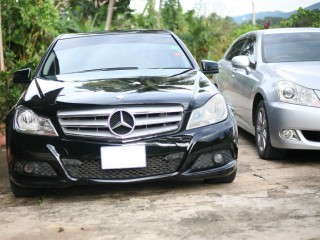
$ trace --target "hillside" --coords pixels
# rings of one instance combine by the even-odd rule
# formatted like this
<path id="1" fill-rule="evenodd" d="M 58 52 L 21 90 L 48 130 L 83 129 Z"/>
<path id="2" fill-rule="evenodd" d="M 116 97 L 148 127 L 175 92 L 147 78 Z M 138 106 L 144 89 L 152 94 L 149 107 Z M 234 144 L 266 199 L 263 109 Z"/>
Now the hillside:
<path id="1" fill-rule="evenodd" d="M 256 19 L 263 19 L 267 17 L 280 18 L 288 18 L 292 15 L 296 13 L 298 11 L 287 12 L 276 11 L 272 12 L 260 12 L 256 13 Z M 239 16 L 233 17 L 232 18 L 236 23 L 240 24 L 247 21 L 251 21 L 252 17 L 252 13 L 243 15 Z M 305 9 L 312 10 L 319 9 L 320 11 L 320 2 L 318 3 L 317 3 L 305 8 Z"/>

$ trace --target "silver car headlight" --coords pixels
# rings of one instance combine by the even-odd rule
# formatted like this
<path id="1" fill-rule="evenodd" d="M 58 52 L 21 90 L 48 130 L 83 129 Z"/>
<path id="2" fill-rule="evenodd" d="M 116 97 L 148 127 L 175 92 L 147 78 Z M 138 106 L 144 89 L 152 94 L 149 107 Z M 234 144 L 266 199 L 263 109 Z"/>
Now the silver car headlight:
<path id="1" fill-rule="evenodd" d="M 17 109 L 15 116 L 15 127 L 17 131 L 22 133 L 29 134 L 41 135 L 50 136 L 58 136 L 58 135 L 50 119 L 38 116 L 34 112 L 27 108 L 23 106 L 19 106 Z"/>
<path id="2" fill-rule="evenodd" d="M 286 81 L 279 81 L 277 85 L 279 100 L 284 102 L 301 105 L 320 107 L 320 103 L 319 99 L 315 93 L 314 90 L 307 88 L 292 82 Z"/>
<path id="3" fill-rule="evenodd" d="M 187 130 L 204 126 L 216 123 L 224 120 L 227 118 L 228 112 L 225 100 L 221 94 L 216 94 L 207 102 L 203 106 L 192 111 L 187 127 Z"/>

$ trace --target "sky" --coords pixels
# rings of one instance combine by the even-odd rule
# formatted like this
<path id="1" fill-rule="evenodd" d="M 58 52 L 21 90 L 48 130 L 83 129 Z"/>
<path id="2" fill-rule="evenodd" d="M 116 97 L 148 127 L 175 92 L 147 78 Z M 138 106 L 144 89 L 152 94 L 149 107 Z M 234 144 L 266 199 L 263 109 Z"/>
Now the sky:
<path id="1" fill-rule="evenodd" d="M 255 12 L 276 11 L 290 12 L 296 10 L 300 7 L 304 8 L 314 4 L 320 2 L 319 0 L 179 0 L 182 6 L 184 11 L 195 9 L 197 13 L 199 13 L 202 15 L 208 15 L 213 12 L 217 14 L 222 17 L 229 16 L 238 16 L 250 13 L 252 13 L 253 5 L 254 4 Z M 130 5 L 132 9 L 136 9 L 138 13 L 141 12 L 146 4 L 147 0 L 131 0 Z M 160 0 L 155 0 L 158 2 Z"/>

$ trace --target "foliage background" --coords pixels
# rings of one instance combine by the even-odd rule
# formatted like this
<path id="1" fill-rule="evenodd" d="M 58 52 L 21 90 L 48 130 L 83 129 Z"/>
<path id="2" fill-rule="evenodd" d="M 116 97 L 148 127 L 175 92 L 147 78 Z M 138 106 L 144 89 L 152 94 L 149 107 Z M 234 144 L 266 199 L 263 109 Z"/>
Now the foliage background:
<path id="1" fill-rule="evenodd" d="M 15 103 L 25 87 L 11 84 L 11 77 L 13 72 L 22 68 L 29 67 L 34 71 L 43 54 L 49 45 L 56 36 L 63 33 L 70 33 L 100 31 L 104 29 L 108 8 L 109 0 L 29 0 L 25 1 L 1 0 L 1 12 L 4 56 L 6 71 L 0 72 L 0 122 L 4 122 L 6 114 Z M 229 17 L 222 18 L 214 14 L 206 17 L 197 15 L 195 11 L 184 12 L 178 0 L 161 0 L 160 9 L 155 9 L 155 0 L 148 0 L 142 13 L 135 13 L 129 8 L 130 0 L 116 0 L 114 6 L 111 30 L 130 29 L 167 29 L 176 33 L 185 43 L 198 61 L 204 59 L 219 60 L 228 47 L 238 36 L 250 30 L 273 27 L 298 27 L 307 26 L 320 27 L 320 14 L 318 10 L 311 11 L 300 8 L 297 13 L 288 19 L 268 19 L 258 20 L 255 26 L 249 23 L 238 25 Z"/>

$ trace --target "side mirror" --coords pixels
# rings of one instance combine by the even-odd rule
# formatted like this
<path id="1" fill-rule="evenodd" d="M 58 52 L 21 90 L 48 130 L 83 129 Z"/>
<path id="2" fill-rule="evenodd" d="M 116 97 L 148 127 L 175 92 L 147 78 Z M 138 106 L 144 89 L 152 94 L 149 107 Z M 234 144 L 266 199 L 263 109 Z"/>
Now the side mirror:
<path id="1" fill-rule="evenodd" d="M 251 73 L 250 72 L 250 60 L 248 56 L 235 56 L 235 57 L 231 59 L 233 60 L 231 62 L 232 66 L 236 68 L 240 68 L 245 69 L 247 74 Z"/>
<path id="2" fill-rule="evenodd" d="M 233 58 L 232 59 L 232 66 L 239 68 L 243 68 L 244 69 L 250 66 L 250 61 L 248 57 L 249 56 L 237 56 Z"/>
<path id="3" fill-rule="evenodd" d="M 219 73 L 219 70 L 218 63 L 213 61 L 207 60 L 201 60 L 202 72 L 205 74 L 214 74 Z"/>
<path id="4" fill-rule="evenodd" d="M 25 68 L 27 69 L 24 69 L 14 72 L 13 77 L 13 82 L 16 83 L 29 83 L 31 82 L 30 78 L 31 74 L 31 69 L 29 68 Z"/>

